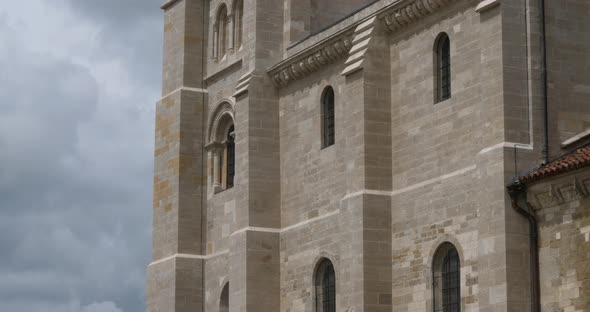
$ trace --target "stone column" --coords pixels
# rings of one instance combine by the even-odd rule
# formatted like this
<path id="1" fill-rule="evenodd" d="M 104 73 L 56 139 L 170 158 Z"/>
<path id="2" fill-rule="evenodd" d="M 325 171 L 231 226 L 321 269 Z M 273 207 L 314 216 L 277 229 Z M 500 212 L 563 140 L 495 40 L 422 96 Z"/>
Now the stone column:
<path id="1" fill-rule="evenodd" d="M 204 1 L 169 0 L 162 7 L 165 11 L 163 76 L 162 99 L 156 106 L 153 217 L 153 230 L 152 261 L 148 267 L 147 286 L 147 312 L 202 312 L 203 292 L 203 247 L 202 226 L 204 222 L 203 199 L 206 185 L 205 172 L 203 172 L 205 127 L 203 123 L 206 104 L 203 87 L 203 58 L 206 54 L 205 43 L 208 39 L 202 35 L 202 30 L 208 23 L 204 18 L 207 9 Z"/>
<path id="2" fill-rule="evenodd" d="M 235 13 L 234 15 L 232 11 L 228 16 L 228 37 L 229 35 L 228 42 L 228 53 L 230 53 L 234 51 L 234 28 L 235 22 L 234 24 Z"/>
<path id="3" fill-rule="evenodd" d="M 218 36 L 219 38 L 218 26 L 216 23 L 214 26 L 213 42 L 212 57 L 214 61 L 218 60 Z"/>
<path id="4" fill-rule="evenodd" d="M 213 150 L 213 189 L 217 192 L 221 186 L 221 177 L 220 173 L 221 165 L 221 153 L 222 151 L 220 147 L 216 146 Z"/>

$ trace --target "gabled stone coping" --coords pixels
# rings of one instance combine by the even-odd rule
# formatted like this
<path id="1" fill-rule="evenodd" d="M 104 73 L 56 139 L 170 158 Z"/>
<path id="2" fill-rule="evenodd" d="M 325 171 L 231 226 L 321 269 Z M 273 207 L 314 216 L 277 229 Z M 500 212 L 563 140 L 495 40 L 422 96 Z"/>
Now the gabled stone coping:
<path id="1" fill-rule="evenodd" d="M 398 0 L 388 4 L 356 22 L 349 25 L 325 39 L 319 41 L 276 64 L 267 70 L 273 81 L 277 87 L 284 87 L 292 81 L 300 79 L 345 56 L 349 56 L 348 66 L 342 74 L 346 75 L 360 69 L 354 66 L 350 67 L 352 63 L 350 53 L 353 42 L 353 38 L 362 34 L 358 26 L 375 19 L 384 22 L 388 29 L 392 32 L 399 30 L 419 20 L 452 3 L 460 1 L 467 1 L 478 2 L 486 8 L 481 11 L 490 8 L 499 4 L 499 0 L 484 0 L 480 1 L 470 0 Z M 368 36 L 362 36 L 368 42 L 373 34 L 369 33 Z M 358 16 L 355 15 L 341 22 L 343 23 Z M 357 14 L 367 14 L 364 10 Z M 374 9 L 371 5 L 368 9 Z"/>

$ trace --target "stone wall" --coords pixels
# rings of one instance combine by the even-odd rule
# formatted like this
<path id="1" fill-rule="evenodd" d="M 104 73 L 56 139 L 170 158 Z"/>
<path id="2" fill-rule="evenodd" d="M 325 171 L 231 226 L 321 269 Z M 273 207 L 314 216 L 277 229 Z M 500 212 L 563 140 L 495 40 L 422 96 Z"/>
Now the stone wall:
<path id="1" fill-rule="evenodd" d="M 529 303 L 528 223 L 512 210 L 504 186 L 518 173 L 537 164 L 542 146 L 538 26 L 532 17 L 537 8 L 531 3 L 529 17 L 523 1 L 509 0 L 476 12 L 477 1 L 435 1 L 445 5 L 419 17 L 410 13 L 425 7 L 388 0 L 379 1 L 324 32 L 293 45 L 298 40 L 373 1 L 367 0 L 340 1 L 336 9 L 331 1 L 289 0 L 244 0 L 244 42 L 222 59 L 213 59 L 213 21 L 219 5 L 233 6 L 231 0 L 178 0 L 166 8 L 163 99 L 158 103 L 156 131 L 156 166 L 154 182 L 154 252 L 148 275 L 148 311 L 218 311 L 222 288 L 229 282 L 230 311 L 314 312 L 313 272 L 322 258 L 331 259 L 336 271 L 337 311 L 432 311 L 432 266 L 434 254 L 440 245 L 448 241 L 458 249 L 461 260 L 461 311 L 526 311 Z M 540 209 L 543 220 L 542 238 L 544 305 L 573 311 L 584 309 L 588 292 L 587 251 L 572 248 L 573 244 L 586 246 L 590 233 L 585 198 Z M 586 107 L 579 103 L 585 93 L 585 66 L 573 71 L 569 60 L 585 64 L 573 50 L 586 47 L 584 42 L 568 47 L 570 35 L 585 36 L 585 21 L 562 19 L 573 11 L 586 12 L 586 2 L 578 0 L 548 14 L 553 97 L 566 98 L 570 104 L 559 106 L 559 119 L 551 131 L 557 139 L 586 126 Z M 216 108 L 229 103 L 235 119 L 236 137 L 236 174 L 234 187 L 218 193 L 211 186 L 212 160 L 205 147 Z M 451 44 L 452 97 L 434 104 L 434 42 L 441 31 L 448 34 Z M 336 144 L 324 149 L 321 144 L 321 94 L 328 85 L 335 90 Z M 391 4 L 397 8 L 372 19 L 368 17 Z M 403 25 L 393 26 L 391 18 L 399 18 Z M 557 285 L 559 294 L 548 291 Z"/>
<path id="2" fill-rule="evenodd" d="M 551 153 L 553 158 L 561 154 L 560 143 L 585 130 L 590 129 L 590 106 L 587 101 L 590 96 L 590 38 L 590 2 L 585 0 L 571 0 L 566 2 L 552 1 L 546 1 L 547 45 L 548 92 L 550 109 L 551 125 Z"/>
<path id="3" fill-rule="evenodd" d="M 590 172 L 586 169 L 546 180 L 529 187 L 528 200 L 534 209 L 539 225 L 539 244 L 540 266 L 541 302 L 543 311 L 586 311 L 590 305 L 590 197 Z"/>

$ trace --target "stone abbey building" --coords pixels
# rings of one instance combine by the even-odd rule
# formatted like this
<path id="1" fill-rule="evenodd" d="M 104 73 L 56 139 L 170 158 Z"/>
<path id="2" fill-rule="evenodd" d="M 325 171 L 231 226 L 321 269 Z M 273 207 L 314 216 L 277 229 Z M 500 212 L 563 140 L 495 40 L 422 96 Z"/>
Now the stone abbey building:
<path id="1" fill-rule="evenodd" d="M 169 0 L 163 4 L 164 22 L 163 98 L 157 103 L 153 216 L 153 259 L 148 268 L 148 312 L 365 312 L 548 311 L 573 312 L 590 311 L 590 95 L 590 0 Z"/>

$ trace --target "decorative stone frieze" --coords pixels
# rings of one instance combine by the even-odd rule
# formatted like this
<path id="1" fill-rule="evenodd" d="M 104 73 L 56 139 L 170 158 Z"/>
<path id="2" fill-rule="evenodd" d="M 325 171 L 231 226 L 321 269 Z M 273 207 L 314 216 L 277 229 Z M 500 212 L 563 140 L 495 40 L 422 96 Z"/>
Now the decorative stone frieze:
<path id="1" fill-rule="evenodd" d="M 393 32 L 405 27 L 426 16 L 432 13 L 438 9 L 456 1 L 457 0 L 415 0 L 413 1 L 409 1 L 395 8 L 384 16 L 384 20 L 389 30 Z"/>
<path id="2" fill-rule="evenodd" d="M 573 176 L 569 181 L 559 181 L 555 183 L 548 183 L 546 186 L 539 189 L 538 187 L 533 191 L 529 200 L 535 209 L 547 208 L 568 203 L 573 201 L 582 199 L 590 196 L 590 179 L 582 180 Z"/>
<path id="3" fill-rule="evenodd" d="M 289 82 L 300 79 L 316 71 L 323 66 L 331 63 L 338 59 L 348 55 L 349 57 L 342 75 L 348 75 L 362 68 L 365 53 L 377 20 L 383 20 L 389 30 L 394 32 L 458 0 L 413 0 L 396 2 L 386 9 L 374 13 L 367 19 L 359 23 L 356 27 L 352 26 L 349 30 L 336 35 L 330 41 L 323 41 L 287 59 L 268 69 L 268 73 L 277 87 L 287 86 Z M 499 0 L 484 0 L 480 2 L 482 12 L 499 4 Z"/>
<path id="4" fill-rule="evenodd" d="M 351 40 L 352 31 L 341 34 L 328 41 L 321 42 L 314 46 L 292 57 L 285 60 L 269 69 L 268 72 L 276 86 L 281 87 L 288 85 L 289 82 L 302 78 L 326 65 L 331 63 L 348 55 L 349 50 L 352 48 L 352 38 Z"/>

